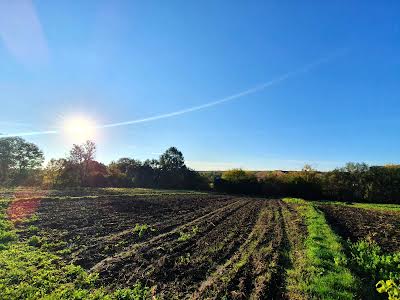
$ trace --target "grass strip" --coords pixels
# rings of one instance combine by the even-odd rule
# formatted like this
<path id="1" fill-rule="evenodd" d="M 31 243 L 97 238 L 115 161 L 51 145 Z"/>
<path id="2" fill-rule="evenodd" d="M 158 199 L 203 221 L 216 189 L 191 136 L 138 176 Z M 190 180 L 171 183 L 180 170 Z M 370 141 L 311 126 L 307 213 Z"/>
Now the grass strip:
<path id="1" fill-rule="evenodd" d="M 334 205 L 338 205 L 351 207 L 367 209 L 383 211 L 391 211 L 400 212 L 400 205 L 398 204 L 389 204 L 369 203 L 350 203 L 334 201 L 316 201 L 313 203 L 323 204 Z"/>
<path id="2" fill-rule="evenodd" d="M 305 262 L 297 263 L 297 266 L 302 266 L 303 270 L 299 269 L 292 271 L 297 273 L 297 275 L 288 273 L 292 278 L 297 277 L 297 282 L 291 282 L 291 288 L 304 292 L 310 299 L 353 299 L 356 292 L 357 281 L 350 271 L 347 266 L 347 260 L 342 246 L 339 237 L 335 234 L 327 223 L 323 213 L 316 208 L 313 204 L 300 199 L 286 198 L 284 201 L 291 204 L 295 204 L 294 206 L 303 218 L 306 225 L 308 234 L 304 241 L 303 250 L 305 254 L 302 258 Z"/>

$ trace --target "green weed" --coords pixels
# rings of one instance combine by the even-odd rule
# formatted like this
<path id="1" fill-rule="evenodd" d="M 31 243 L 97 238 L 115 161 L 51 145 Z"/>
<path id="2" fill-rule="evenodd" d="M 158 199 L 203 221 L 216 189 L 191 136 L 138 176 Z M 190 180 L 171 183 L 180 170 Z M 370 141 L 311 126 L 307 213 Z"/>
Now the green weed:
<path id="1" fill-rule="evenodd" d="M 364 297 L 371 297 L 374 293 L 374 288 L 381 293 L 386 292 L 390 295 L 394 295 L 396 286 L 395 281 L 400 281 L 400 252 L 394 253 L 383 253 L 381 249 L 377 243 L 370 239 L 365 240 L 361 240 L 355 243 L 348 242 L 349 261 L 349 265 L 354 272 L 359 276 L 363 285 L 360 286 L 360 291 Z"/>
<path id="2" fill-rule="evenodd" d="M 400 252 L 387 254 L 383 253 L 381 249 L 377 243 L 370 239 L 362 240 L 355 243 L 349 243 L 349 250 L 350 254 L 349 259 L 350 265 L 360 277 L 366 278 L 370 278 L 375 281 L 386 279 L 400 280 Z"/>
<path id="3" fill-rule="evenodd" d="M 143 224 L 141 225 L 137 223 L 132 231 L 133 231 L 134 234 L 138 234 L 138 237 L 141 238 L 145 233 L 145 232 L 149 230 L 153 232 L 155 231 L 155 229 L 146 224 Z"/>
<path id="4" fill-rule="evenodd" d="M 36 247 L 40 247 L 42 243 L 42 241 L 40 237 L 35 235 L 35 236 L 30 237 L 28 241 L 28 245 Z"/>
<path id="5" fill-rule="evenodd" d="M 388 280 L 384 281 L 383 279 L 376 284 L 377 291 L 380 293 L 387 293 L 388 295 L 388 299 L 391 300 L 400 300 L 400 283 L 398 284 L 393 280 Z"/>
<path id="6" fill-rule="evenodd" d="M 177 265 L 188 265 L 190 262 L 191 261 L 191 257 L 190 253 L 185 253 L 187 254 L 178 257 L 177 261 Z"/>
<path id="7" fill-rule="evenodd" d="M 38 232 L 39 230 L 39 228 L 37 226 L 31 225 L 29 227 L 28 225 L 27 232 L 28 232 L 33 234 Z"/>
<path id="8" fill-rule="evenodd" d="M 199 229 L 197 225 L 195 226 L 193 226 L 189 232 L 179 232 L 179 236 L 178 240 L 179 242 L 183 242 L 188 240 L 190 239 L 198 233 Z"/>

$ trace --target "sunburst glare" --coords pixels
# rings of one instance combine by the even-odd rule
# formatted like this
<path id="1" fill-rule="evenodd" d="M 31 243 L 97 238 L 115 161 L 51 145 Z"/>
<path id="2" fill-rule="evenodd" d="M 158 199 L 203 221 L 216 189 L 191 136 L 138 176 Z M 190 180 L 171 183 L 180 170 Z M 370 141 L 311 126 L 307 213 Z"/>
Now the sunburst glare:
<path id="1" fill-rule="evenodd" d="M 86 140 L 90 139 L 94 139 L 96 134 L 96 129 L 95 122 L 90 119 L 86 117 L 80 116 L 71 117 L 66 119 L 63 126 L 63 130 L 67 138 L 73 142 L 80 143 Z"/>

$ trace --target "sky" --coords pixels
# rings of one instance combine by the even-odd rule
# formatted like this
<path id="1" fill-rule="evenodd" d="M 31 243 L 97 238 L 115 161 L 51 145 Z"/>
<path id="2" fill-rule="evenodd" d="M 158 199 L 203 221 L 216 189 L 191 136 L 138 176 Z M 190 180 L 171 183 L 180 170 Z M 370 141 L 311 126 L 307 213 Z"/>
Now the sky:
<path id="1" fill-rule="evenodd" d="M 306 163 L 320 170 L 329 170 L 351 161 L 373 164 L 399 163 L 400 133 L 400 1 L 174 1 L 14 1 L 0 0 L 0 133 L 5 135 L 24 134 L 23 138 L 38 145 L 44 152 L 46 159 L 64 157 L 75 142 L 74 134 L 66 133 L 65 124 L 83 119 L 94 128 L 90 136 L 97 144 L 97 160 L 108 163 L 121 157 L 130 157 L 138 159 L 156 158 L 170 146 L 175 146 L 183 152 L 188 166 L 198 170 L 224 170 L 238 167 L 254 170 L 299 170 Z"/>

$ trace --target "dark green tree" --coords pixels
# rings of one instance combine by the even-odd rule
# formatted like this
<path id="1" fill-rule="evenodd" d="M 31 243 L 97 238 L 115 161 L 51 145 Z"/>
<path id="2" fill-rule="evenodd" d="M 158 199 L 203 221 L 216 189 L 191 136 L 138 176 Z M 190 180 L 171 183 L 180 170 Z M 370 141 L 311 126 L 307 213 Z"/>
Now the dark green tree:
<path id="1" fill-rule="evenodd" d="M 29 176 L 34 176 L 33 172 L 41 166 L 44 160 L 44 155 L 37 145 L 30 143 L 19 137 L 0 138 L 0 183 L 4 184 L 8 183 L 13 184 L 23 184 L 27 180 Z"/>
<path id="2" fill-rule="evenodd" d="M 183 154 L 175 147 L 170 147 L 160 156 L 159 161 L 159 175 L 158 179 L 159 181 L 159 185 L 164 188 L 182 188 L 184 185 L 185 174 L 187 170 L 184 160 Z"/>
<path id="3" fill-rule="evenodd" d="M 160 156 L 159 161 L 159 165 L 161 170 L 166 171 L 173 171 L 182 170 L 186 168 L 183 155 L 176 147 L 171 147 L 168 149 Z"/>

